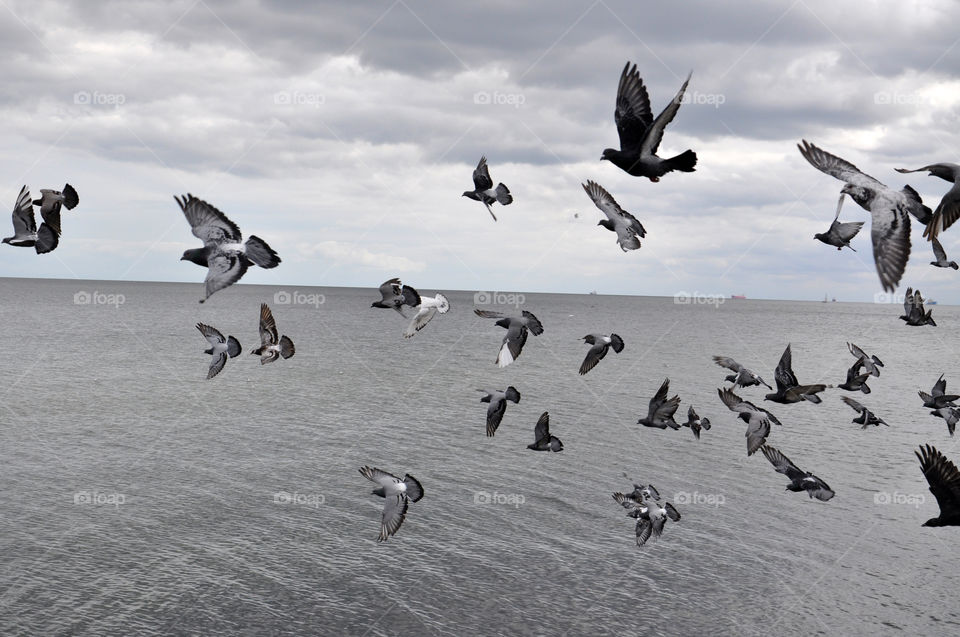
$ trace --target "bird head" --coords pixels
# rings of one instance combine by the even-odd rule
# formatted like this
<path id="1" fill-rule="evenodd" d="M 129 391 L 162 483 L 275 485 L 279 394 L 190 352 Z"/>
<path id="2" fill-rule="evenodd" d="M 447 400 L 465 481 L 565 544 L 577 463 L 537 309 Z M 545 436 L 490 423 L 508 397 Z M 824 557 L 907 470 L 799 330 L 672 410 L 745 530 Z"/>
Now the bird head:
<path id="1" fill-rule="evenodd" d="M 825 235 L 822 233 L 816 233 L 813 238 L 816 240 L 824 241 Z"/>
<path id="2" fill-rule="evenodd" d="M 923 527 L 937 527 L 942 526 L 941 522 L 939 518 L 931 518 L 922 524 Z"/>
<path id="3" fill-rule="evenodd" d="M 616 149 L 609 148 L 603 150 L 601 158 L 601 161 L 604 160 L 612 161 L 613 156 L 619 151 L 614 150 Z"/>
<path id="4" fill-rule="evenodd" d="M 601 226 L 611 231 L 616 231 L 612 221 L 608 219 L 601 219 L 597 225 Z"/>
<path id="5" fill-rule="evenodd" d="M 9 236 L 8 238 L 4 238 L 2 239 L 2 243 L 8 244 L 11 242 L 11 238 Z"/>
<path id="6" fill-rule="evenodd" d="M 862 207 L 868 206 L 874 194 L 868 189 L 851 184 L 845 184 L 841 190 L 842 195 L 843 194 L 849 195 L 856 203 Z"/>

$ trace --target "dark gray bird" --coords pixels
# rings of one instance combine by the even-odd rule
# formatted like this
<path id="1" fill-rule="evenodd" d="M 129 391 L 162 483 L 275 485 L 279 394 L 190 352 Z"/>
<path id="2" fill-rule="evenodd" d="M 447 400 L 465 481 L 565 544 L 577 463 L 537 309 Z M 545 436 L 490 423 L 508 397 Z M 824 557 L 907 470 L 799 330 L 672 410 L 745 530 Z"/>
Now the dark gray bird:
<path id="1" fill-rule="evenodd" d="M 908 287 L 907 292 L 904 298 L 904 314 L 898 318 L 905 321 L 908 326 L 920 326 L 929 325 L 936 326 L 936 322 L 932 318 L 932 310 L 925 310 L 923 303 L 924 301 L 918 288 L 914 293 L 912 288 Z"/>
<path id="2" fill-rule="evenodd" d="M 497 365 L 502 368 L 512 363 L 520 354 L 527 338 L 528 331 L 537 336 L 543 334 L 543 327 L 539 319 L 529 311 L 523 310 L 520 316 L 510 316 L 498 311 L 474 309 L 475 314 L 484 318 L 498 319 L 495 324 L 508 330 L 504 338 L 496 360 Z"/>
<path id="3" fill-rule="evenodd" d="M 243 276 L 250 265 L 254 264 L 267 269 L 276 267 L 281 261 L 277 254 L 261 239 L 252 235 L 243 244 L 240 229 L 214 206 L 188 193 L 185 197 L 174 197 L 191 226 L 192 234 L 202 240 L 205 247 L 186 250 L 180 258 L 208 268 L 205 284 L 205 296 L 201 304 L 214 293 L 233 284 Z"/>
<path id="4" fill-rule="evenodd" d="M 614 492 L 613 498 L 625 508 L 629 510 L 633 509 L 638 505 L 644 504 L 646 500 L 651 499 L 659 501 L 661 497 L 659 493 L 653 485 L 642 486 L 638 484 L 634 484 L 634 490 L 629 493 Z"/>
<path id="5" fill-rule="evenodd" d="M 792 359 L 791 346 L 789 343 L 782 355 L 775 372 L 776 391 L 765 395 L 765 400 L 785 404 L 797 403 L 805 400 L 817 404 L 822 402 L 821 398 L 815 395 L 828 387 L 824 384 L 800 385 L 792 369 Z"/>
<path id="6" fill-rule="evenodd" d="M 752 371 L 742 366 L 732 358 L 720 356 L 713 356 L 713 361 L 718 365 L 734 372 L 734 374 L 725 377 L 725 381 L 733 383 L 734 386 L 747 387 L 762 384 L 772 390 L 773 388 L 769 385 L 760 377 Z"/>
<path id="7" fill-rule="evenodd" d="M 848 369 L 845 383 L 836 385 L 838 388 L 850 391 L 860 391 L 865 394 L 871 393 L 871 389 L 867 385 L 867 381 L 870 377 L 870 373 L 859 373 L 863 366 L 863 360 L 858 360 Z"/>
<path id="8" fill-rule="evenodd" d="M 493 437 L 500 424 L 505 413 L 507 399 L 517 405 L 521 398 L 520 393 L 512 386 L 508 386 L 505 391 L 497 391 L 477 390 L 487 394 L 479 400 L 482 402 L 489 403 L 487 410 L 486 421 L 486 436 Z"/>
<path id="9" fill-rule="evenodd" d="M 960 472 L 955 465 L 933 446 L 929 445 L 922 445 L 919 452 L 914 451 L 920 462 L 922 471 L 939 506 L 939 516 L 926 521 L 922 526 L 936 527 L 945 526 L 960 526 Z"/>
<path id="10" fill-rule="evenodd" d="M 534 436 L 535 442 L 526 447 L 532 450 L 559 452 L 563 450 L 563 445 L 559 438 L 550 434 L 549 427 L 549 416 L 548 412 L 543 412 L 535 426 Z"/>
<path id="11" fill-rule="evenodd" d="M 875 265 L 884 290 L 891 292 L 895 290 L 903 274 L 910 252 L 910 213 L 921 219 L 929 214 L 929 208 L 924 207 L 919 194 L 908 185 L 901 191 L 896 191 L 862 172 L 851 163 L 802 140 L 802 145 L 798 145 L 801 154 L 815 168 L 845 183 L 840 193 L 849 195 L 860 207 L 871 213 L 871 235 Z"/>
<path id="12" fill-rule="evenodd" d="M 847 247 L 854 251 L 856 251 L 849 243 L 859 232 L 865 222 L 839 222 L 838 219 L 842 206 L 845 194 L 841 193 L 837 208 L 835 217 L 830 227 L 826 233 L 816 233 L 813 238 L 829 245 L 836 247 L 838 251 L 845 247 Z"/>
<path id="13" fill-rule="evenodd" d="M 691 428 L 692 431 L 696 439 L 700 439 L 701 430 L 708 430 L 712 427 L 709 418 L 700 418 L 692 405 L 688 409 L 688 420 L 681 425 Z"/>
<path id="14" fill-rule="evenodd" d="M 586 344 L 592 345 L 587 354 L 579 369 L 579 374 L 584 375 L 595 367 L 599 361 L 603 359 L 611 347 L 616 353 L 620 353 L 624 348 L 624 343 L 619 335 L 613 333 L 608 336 L 597 334 L 592 334 L 582 337 Z"/>
<path id="15" fill-rule="evenodd" d="M 960 422 L 960 409 L 952 405 L 947 405 L 943 407 L 935 409 L 929 413 L 932 415 L 944 419 L 947 425 L 949 434 L 952 436 L 954 435 L 957 423 Z"/>
<path id="16" fill-rule="evenodd" d="M 666 519 L 669 518 L 674 521 L 679 521 L 680 515 L 673 505 L 668 502 L 662 506 L 659 504 L 660 496 L 652 486 L 645 488 L 635 485 L 635 490 L 632 494 L 613 493 L 614 499 L 628 511 L 627 516 L 637 519 L 635 531 L 637 545 L 642 546 L 652 537 L 657 538 L 661 536 Z"/>
<path id="17" fill-rule="evenodd" d="M 79 201 L 78 195 L 75 189 L 68 182 L 64 187 L 63 191 L 59 191 L 48 189 L 40 189 L 41 197 L 33 201 L 33 204 L 40 207 L 42 216 L 46 219 L 48 214 L 56 214 L 58 219 L 62 206 L 65 206 L 68 210 L 72 210 L 78 205 Z"/>
<path id="18" fill-rule="evenodd" d="M 462 196 L 484 203 L 493 220 L 498 221 L 492 210 L 491 204 L 498 202 L 504 206 L 512 203 L 513 199 L 509 189 L 501 182 L 494 188 L 487 164 L 486 156 L 482 156 L 473 174 L 474 190 L 462 192 Z"/>
<path id="19" fill-rule="evenodd" d="M 869 355 L 856 345 L 848 342 L 847 344 L 849 352 L 858 359 L 862 363 L 864 370 L 872 376 L 879 377 L 880 373 L 879 368 L 884 366 L 883 362 L 875 355 Z"/>
<path id="20" fill-rule="evenodd" d="M 387 309 L 393 309 L 399 313 L 405 318 L 408 318 L 403 309 L 404 305 L 415 308 L 420 305 L 421 299 L 417 290 L 407 285 L 402 284 L 400 278 L 394 278 L 382 283 L 379 289 L 382 296 L 382 300 L 371 303 L 371 307 Z"/>
<path id="21" fill-rule="evenodd" d="M 933 252 L 936 260 L 929 263 L 935 267 L 950 268 L 957 270 L 960 266 L 954 261 L 949 260 L 944 249 L 938 239 L 934 237 L 931 241 Z"/>
<path id="22" fill-rule="evenodd" d="M 238 356 L 242 350 L 239 342 L 232 335 L 224 338 L 223 334 L 211 326 L 201 323 L 197 323 L 196 326 L 210 344 L 210 349 L 205 350 L 204 354 L 209 354 L 213 356 L 208 371 L 207 379 L 210 379 L 219 374 L 225 365 L 228 357 L 232 358 Z"/>
<path id="23" fill-rule="evenodd" d="M 648 415 L 639 419 L 637 423 L 649 427 L 653 427 L 663 429 L 669 427 L 675 430 L 679 429 L 680 425 L 674 420 L 674 415 L 678 408 L 680 403 L 679 395 L 668 399 L 667 396 L 669 392 L 669 378 L 666 378 L 663 382 L 655 396 L 649 402 Z"/>
<path id="24" fill-rule="evenodd" d="M 937 409 L 948 406 L 955 407 L 954 401 L 960 399 L 960 395 L 950 395 L 946 394 L 946 381 L 941 373 L 938 380 L 934 385 L 930 394 L 919 390 L 918 394 L 923 401 L 923 406 L 928 408 Z"/>
<path id="25" fill-rule="evenodd" d="M 640 177 L 646 177 L 655 182 L 670 171 L 694 172 L 697 161 L 696 153 L 690 149 L 670 159 L 662 159 L 656 154 L 666 126 L 673 120 L 680 106 L 692 73 L 687 77 L 677 94 L 654 121 L 648 94 L 636 66 L 627 61 L 620 78 L 616 100 L 615 119 L 620 141 L 620 149 L 607 148 L 603 151 L 601 160 L 608 160 L 629 174 Z"/>
<path id="26" fill-rule="evenodd" d="M 783 454 L 779 450 L 765 444 L 761 449 L 764 455 L 774 467 L 776 471 L 785 475 L 790 479 L 791 483 L 787 485 L 786 490 L 797 492 L 806 491 L 810 498 L 816 498 L 822 501 L 828 501 L 836 494 L 825 482 L 810 472 L 802 471 Z"/>
<path id="27" fill-rule="evenodd" d="M 718 390 L 719 397 L 726 406 L 748 425 L 745 435 L 747 439 L 747 455 L 749 456 L 756 452 L 765 442 L 770 433 L 770 423 L 781 425 L 780 421 L 770 412 L 765 409 L 759 407 L 748 401 L 744 401 L 731 390 L 725 388 Z"/>
<path id="28" fill-rule="evenodd" d="M 886 422 L 874 414 L 858 402 L 844 395 L 841 400 L 861 415 L 855 418 L 851 422 L 862 425 L 861 428 L 864 429 L 871 425 L 879 426 L 881 424 L 889 426 Z"/>
<path id="29" fill-rule="evenodd" d="M 371 493 L 385 499 L 378 541 L 383 542 L 398 531 L 404 520 L 410 502 L 417 502 L 423 497 L 424 493 L 422 485 L 414 476 L 407 474 L 402 479 L 379 469 L 368 466 L 364 466 L 358 470 L 367 479 L 380 485 Z"/>
<path id="30" fill-rule="evenodd" d="M 960 179 L 960 165 L 952 163 L 936 163 L 915 170 L 901 169 L 894 169 L 901 173 L 907 173 L 927 171 L 930 176 L 938 177 L 953 184 L 951 188 L 944 195 L 929 220 L 925 221 L 926 227 L 923 236 L 931 240 L 937 237 L 939 233 L 952 225 L 960 216 Z"/>
<path id="31" fill-rule="evenodd" d="M 595 182 L 589 180 L 582 186 L 597 208 L 608 217 L 599 221 L 598 225 L 616 233 L 618 243 L 623 251 L 635 250 L 641 247 L 640 239 L 646 236 L 646 232 L 642 224 L 632 215 L 621 208 L 613 197 L 601 186 Z"/>
<path id="32" fill-rule="evenodd" d="M 286 336 L 279 336 L 277 328 L 271 310 L 266 304 L 262 302 L 259 323 L 259 331 L 261 342 L 261 346 L 250 353 L 260 356 L 261 365 L 275 361 L 279 356 L 288 359 L 295 354 L 295 348 L 291 339 Z"/>
<path id="33" fill-rule="evenodd" d="M 51 215 L 45 218 L 38 231 L 36 224 L 33 208 L 28 187 L 24 185 L 19 194 L 12 213 L 12 220 L 14 231 L 14 236 L 3 238 L 1 242 L 18 247 L 34 247 L 37 254 L 44 254 L 53 251 L 58 245 L 60 232 L 59 221 L 59 215 Z"/>

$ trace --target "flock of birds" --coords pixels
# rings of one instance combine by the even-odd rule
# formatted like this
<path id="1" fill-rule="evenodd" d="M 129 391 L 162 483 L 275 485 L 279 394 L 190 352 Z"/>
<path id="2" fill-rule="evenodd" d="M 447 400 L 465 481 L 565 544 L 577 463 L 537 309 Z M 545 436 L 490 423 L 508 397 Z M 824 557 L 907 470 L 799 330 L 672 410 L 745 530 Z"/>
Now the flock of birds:
<path id="1" fill-rule="evenodd" d="M 841 250 L 856 236 L 865 222 L 840 222 L 839 217 L 846 195 L 871 214 L 871 234 L 875 264 L 883 289 L 894 292 L 902 277 L 910 252 L 910 216 L 925 226 L 924 235 L 932 243 L 936 267 L 958 269 L 957 263 L 949 260 L 937 237 L 960 217 L 960 166 L 943 162 L 914 170 L 896 169 L 899 173 L 925 172 L 954 184 L 932 213 L 909 184 L 897 191 L 860 171 L 856 166 L 803 140 L 798 147 L 802 156 L 818 170 L 844 182 L 831 228 L 813 238 Z M 819 395 L 832 385 L 800 384 L 792 369 L 792 350 L 788 344 L 775 371 L 776 389 L 730 357 L 714 356 L 714 363 L 733 372 L 724 379 L 733 385 L 717 389 L 720 401 L 746 423 L 747 456 L 760 450 L 776 471 L 790 479 L 787 490 L 807 493 L 809 497 L 828 502 L 836 493 L 819 477 L 798 467 L 779 450 L 767 444 L 772 424 L 782 425 L 773 413 L 737 395 L 732 389 L 763 385 L 772 390 L 763 399 L 782 405 L 823 402 Z M 676 118 L 691 76 L 686 78 L 676 95 L 655 119 L 637 66 L 628 62 L 620 75 L 614 116 L 621 148 L 606 148 L 601 156 L 629 174 L 656 182 L 669 172 L 694 172 L 698 157 L 692 149 L 666 159 L 656 155 L 666 127 Z M 202 247 L 185 251 L 180 258 L 207 268 L 203 301 L 239 280 L 251 265 L 274 269 L 282 260 L 264 240 L 252 235 L 244 242 L 239 227 L 210 203 L 188 194 L 175 199 Z M 74 209 L 79 201 L 75 188 L 66 183 L 62 191 L 42 190 L 40 199 L 32 201 L 26 185 L 20 191 L 13 212 L 14 235 L 1 241 L 17 247 L 33 247 L 39 255 L 56 249 L 61 233 L 60 208 Z M 923 526 L 960 526 L 960 470 L 937 449 L 927 444 L 915 453 L 940 509 L 940 515 Z M 377 486 L 372 493 L 384 499 L 378 542 L 386 540 L 400 529 L 410 504 L 424 497 L 423 485 L 409 473 L 402 478 L 366 465 L 358 471 Z M 451 306 L 442 293 L 428 298 L 394 277 L 379 286 L 380 298 L 371 307 L 394 310 L 410 321 L 402 335 L 409 339 Z M 681 513 L 651 486 L 635 484 L 632 492 L 612 495 L 634 520 L 637 546 L 661 535 L 667 519 L 679 522 Z M 611 193 L 590 179 L 581 186 L 605 217 L 597 224 L 614 233 L 622 251 L 638 250 L 647 233 L 641 222 L 618 204 Z M 505 331 L 495 362 L 501 369 L 518 359 L 529 334 L 538 336 L 545 330 L 537 316 L 526 310 L 511 314 L 474 308 L 476 316 L 495 320 Z M 665 379 L 637 424 L 658 429 L 689 427 L 697 439 L 712 426 L 690 404 L 684 424 L 673 419 L 681 403 L 679 396 L 669 397 L 669 379 Z M 288 336 L 280 336 L 271 309 L 263 303 L 259 315 L 260 346 L 251 352 L 264 364 L 294 356 L 296 347 Z M 510 205 L 514 198 L 506 184 L 493 182 L 485 155 L 472 173 L 474 188 L 461 195 L 483 203 L 495 222 L 493 204 Z M 211 347 L 204 352 L 212 356 L 206 378 L 218 376 L 229 359 L 241 354 L 240 341 L 200 322 L 196 326 Z M 838 389 L 869 394 L 868 380 L 879 375 L 883 363 L 850 342 L 847 347 L 856 359 Z M 924 407 L 946 422 L 951 437 L 960 418 L 959 395 L 946 395 L 946 382 L 941 375 L 930 393 L 920 392 Z M 481 390 L 486 407 L 486 436 L 493 437 L 504 418 L 507 402 L 520 403 L 521 393 L 511 385 L 504 390 Z M 586 375 L 612 350 L 619 355 L 625 348 L 623 339 L 617 334 L 591 333 L 582 338 L 590 346 L 578 372 Z M 910 326 L 936 325 L 917 290 L 908 287 L 902 319 Z M 564 443 L 549 431 L 549 412 L 543 412 L 534 428 L 534 442 L 526 448 L 537 451 L 562 452 Z M 841 400 L 859 414 L 852 420 L 863 428 L 888 424 L 865 406 L 845 395 Z M 32 207 L 39 206 L 43 222 L 37 229 Z"/>

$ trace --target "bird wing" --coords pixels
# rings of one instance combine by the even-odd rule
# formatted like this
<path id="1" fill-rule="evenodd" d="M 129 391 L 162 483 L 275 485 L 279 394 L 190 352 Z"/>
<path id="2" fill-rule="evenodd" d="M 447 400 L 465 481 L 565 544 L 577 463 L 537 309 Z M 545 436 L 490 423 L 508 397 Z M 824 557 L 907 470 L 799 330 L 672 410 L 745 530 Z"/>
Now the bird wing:
<path id="1" fill-rule="evenodd" d="M 883 288 L 890 292 L 894 291 L 904 272 L 910 251 L 910 217 L 901 197 L 895 197 L 885 193 L 875 197 L 870 208 L 872 220 L 871 227 L 871 236 L 875 263 Z"/>
<path id="2" fill-rule="evenodd" d="M 378 537 L 378 541 L 384 541 L 391 535 L 395 534 L 401 526 L 405 518 L 408 508 L 409 502 L 406 496 L 402 494 L 386 495 L 381 520 L 381 529 Z"/>
<path id="3" fill-rule="evenodd" d="M 504 313 L 498 311 L 488 310 L 483 310 L 475 308 L 474 311 L 476 315 L 484 318 L 499 319 L 507 317 Z"/>
<path id="4" fill-rule="evenodd" d="M 936 237 L 932 237 L 931 242 L 934 255 L 938 262 L 942 263 L 947 261 L 947 256 L 944 249 L 939 241 Z"/>
<path id="5" fill-rule="evenodd" d="M 661 385 L 654 397 L 650 399 L 648 407 L 648 419 L 652 421 L 655 420 L 657 414 L 660 409 L 667 401 L 667 396 L 669 392 L 669 378 L 666 378 Z"/>
<path id="6" fill-rule="evenodd" d="M 242 235 L 238 227 L 231 221 L 220 210 L 206 202 L 189 194 L 182 197 L 175 197 L 192 229 L 192 233 L 206 244 L 211 243 L 242 242 Z"/>
<path id="7" fill-rule="evenodd" d="M 842 396 L 841 400 L 853 409 L 859 413 L 861 413 L 865 410 L 864 406 L 855 400 L 846 396 Z"/>
<path id="8" fill-rule="evenodd" d="M 813 474 L 809 474 L 801 479 L 800 484 L 811 496 L 823 501 L 829 501 L 836 493 L 821 479 Z"/>
<path id="9" fill-rule="evenodd" d="M 487 408 L 486 429 L 486 435 L 490 437 L 494 436 L 496 431 L 500 425 L 506 409 L 506 401 L 501 397 L 499 398 L 492 398 Z"/>
<path id="10" fill-rule="evenodd" d="M 834 232 L 839 238 L 845 242 L 848 242 L 854 238 L 859 232 L 864 224 L 865 223 L 860 221 L 854 222 L 846 222 L 842 223 L 835 221 L 831 228 L 831 232 Z"/>
<path id="11" fill-rule="evenodd" d="M 648 93 L 637 71 L 636 63 L 631 67 L 629 60 L 623 70 L 619 82 L 616 100 L 615 119 L 619 137 L 621 150 L 638 149 L 644 141 L 648 129 L 653 122 Z"/>
<path id="12" fill-rule="evenodd" d="M 538 442 L 544 438 L 550 436 L 549 431 L 549 413 L 545 411 L 539 418 L 535 426 L 534 438 L 535 442 Z"/>
<path id="13" fill-rule="evenodd" d="M 488 169 L 486 157 L 482 156 L 477 166 L 473 172 L 473 180 L 476 191 L 485 191 L 491 189 L 493 186 L 493 182 Z"/>
<path id="14" fill-rule="evenodd" d="M 261 345 L 265 346 L 277 344 L 279 340 L 278 332 L 272 312 L 267 304 L 262 302 L 259 321 L 259 333 L 261 341 Z"/>
<path id="15" fill-rule="evenodd" d="M 589 349 L 580 367 L 579 372 L 580 375 L 584 375 L 595 367 L 605 356 L 609 347 L 607 344 L 601 342 L 594 345 Z"/>
<path id="16" fill-rule="evenodd" d="M 788 389 L 799 385 L 798 381 L 792 369 L 792 357 L 791 346 L 789 343 L 782 355 L 775 372 L 775 379 L 777 386 L 778 392 L 782 392 Z"/>
<path id="17" fill-rule="evenodd" d="M 648 128 L 641 147 L 641 154 L 655 154 L 662 139 L 665 128 L 674 118 L 681 105 L 682 99 L 692 75 L 692 70 L 675 96 Z"/>
<path id="18" fill-rule="evenodd" d="M 196 326 L 206 339 L 212 346 L 218 345 L 226 342 L 225 337 L 216 329 L 208 325 L 197 322 Z"/>
<path id="19" fill-rule="evenodd" d="M 421 305 L 420 309 L 415 315 L 406 329 L 404 333 L 404 337 L 409 338 L 413 336 L 416 332 L 420 330 L 437 314 L 437 307 L 424 307 Z"/>
<path id="20" fill-rule="evenodd" d="M 927 225 L 924 235 L 931 239 L 936 237 L 939 233 L 952 225 L 960 216 L 960 179 L 954 183 L 952 188 L 943 196 Z"/>
<path id="21" fill-rule="evenodd" d="M 526 310 L 522 310 L 522 316 L 525 325 L 534 335 L 538 336 L 543 333 L 543 329 L 542 324 L 534 314 Z"/>
<path id="22" fill-rule="evenodd" d="M 32 234 L 36 232 L 36 223 L 29 191 L 25 184 L 19 194 L 15 205 L 13 209 L 12 218 L 15 236 L 22 236 Z"/>
<path id="23" fill-rule="evenodd" d="M 228 357 L 226 351 L 222 351 L 212 358 L 208 371 L 207 379 L 210 379 L 220 373 L 224 367 Z"/>
<path id="24" fill-rule="evenodd" d="M 764 455 L 774 467 L 776 471 L 785 475 L 792 480 L 797 481 L 801 480 L 805 474 L 781 452 L 777 449 L 767 445 L 760 447 Z"/>
<path id="25" fill-rule="evenodd" d="M 402 288 L 400 278 L 394 278 L 385 282 L 379 286 L 379 290 L 382 296 L 382 302 L 392 301 L 397 297 L 401 295 Z"/>
<path id="26" fill-rule="evenodd" d="M 581 185 L 599 210 L 605 214 L 607 218 L 616 223 L 620 221 L 625 212 L 619 205 L 609 192 L 597 183 L 589 179 L 586 183 Z"/>
<path id="27" fill-rule="evenodd" d="M 681 515 L 672 504 L 668 502 L 664 506 L 666 513 L 669 518 L 675 522 L 681 520 Z"/>
<path id="28" fill-rule="evenodd" d="M 240 254 L 231 255 L 220 253 L 208 259 L 208 271 L 205 281 L 206 299 L 218 291 L 231 285 L 240 279 L 245 273 L 248 267 L 247 262 Z"/>
<path id="29" fill-rule="evenodd" d="M 932 389 L 932 395 L 935 397 L 943 396 L 945 394 L 946 386 L 946 381 L 942 373 L 938 380 L 935 384 Z"/>
<path id="30" fill-rule="evenodd" d="M 717 365 L 732 370 L 730 371 L 738 372 L 743 369 L 741 365 L 733 359 L 729 357 L 717 356 L 713 356 L 713 360 Z"/>
<path id="31" fill-rule="evenodd" d="M 371 481 L 377 483 L 386 488 L 392 485 L 402 482 L 401 479 L 394 475 L 374 467 L 364 466 L 359 470 L 362 475 Z"/>
<path id="32" fill-rule="evenodd" d="M 503 340 L 496 362 L 501 367 L 505 367 L 511 363 L 519 356 L 526 341 L 528 332 L 527 327 L 511 325 L 506 334 Z"/>
<path id="33" fill-rule="evenodd" d="M 842 181 L 848 183 L 873 190 L 885 190 L 886 186 L 874 178 L 864 173 L 851 163 L 830 153 L 825 151 L 803 139 L 802 144 L 798 144 L 801 155 L 813 166 L 822 172 Z"/>

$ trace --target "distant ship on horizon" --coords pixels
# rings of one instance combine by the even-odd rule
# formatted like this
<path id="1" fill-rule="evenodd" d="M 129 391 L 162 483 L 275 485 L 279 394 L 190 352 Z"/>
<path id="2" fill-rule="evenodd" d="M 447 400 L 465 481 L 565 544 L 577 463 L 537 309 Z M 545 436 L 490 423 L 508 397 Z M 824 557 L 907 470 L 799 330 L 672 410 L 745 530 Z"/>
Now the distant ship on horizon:
<path id="1" fill-rule="evenodd" d="M 742 295 L 731 295 L 731 299 L 744 300 L 747 298 L 746 296 L 741 294 Z"/>

